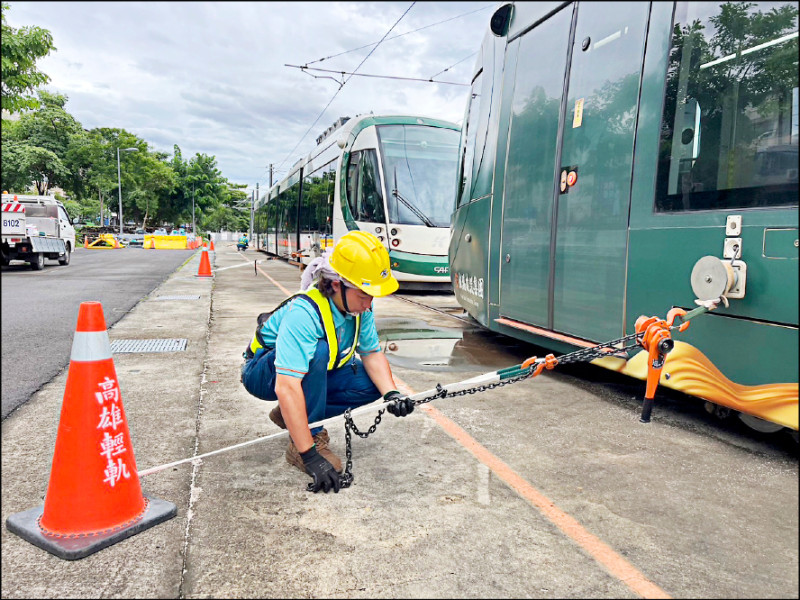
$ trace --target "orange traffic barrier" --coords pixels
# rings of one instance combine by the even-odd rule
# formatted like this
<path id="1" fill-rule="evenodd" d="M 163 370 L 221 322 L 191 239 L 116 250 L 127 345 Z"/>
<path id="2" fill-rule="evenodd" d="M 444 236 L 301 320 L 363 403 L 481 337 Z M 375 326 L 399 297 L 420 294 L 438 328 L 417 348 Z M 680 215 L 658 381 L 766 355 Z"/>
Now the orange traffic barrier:
<path id="1" fill-rule="evenodd" d="M 210 267 L 210 262 L 208 256 L 208 251 L 205 247 L 202 250 L 200 264 L 197 275 L 199 277 L 211 277 L 212 275 Z"/>
<path id="2" fill-rule="evenodd" d="M 213 239 L 211 239 L 210 244 L 210 249 L 211 251 L 215 251 L 215 248 Z"/>
<path id="3" fill-rule="evenodd" d="M 82 558 L 175 516 L 178 512 L 175 504 L 143 495 L 141 488 L 101 304 L 97 302 L 83 302 L 80 306 L 63 400 L 48 488 L 43 506 L 11 515 L 7 520 L 7 529 L 33 544 L 63 559 L 72 560 Z"/>

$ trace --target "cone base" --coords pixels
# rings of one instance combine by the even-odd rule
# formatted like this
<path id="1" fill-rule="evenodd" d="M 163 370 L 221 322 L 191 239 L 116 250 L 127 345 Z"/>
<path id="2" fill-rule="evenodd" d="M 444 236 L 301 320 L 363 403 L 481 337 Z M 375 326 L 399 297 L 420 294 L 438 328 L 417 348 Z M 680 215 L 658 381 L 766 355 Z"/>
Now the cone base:
<path id="1" fill-rule="evenodd" d="M 38 522 L 43 513 L 43 506 L 10 515 L 6 522 L 7 529 L 34 545 L 43 549 L 60 558 L 67 560 L 75 560 L 80 559 L 134 535 L 157 524 L 169 520 L 177 515 L 176 504 L 146 495 L 148 506 L 140 520 L 126 528 L 112 532 L 71 538 L 66 536 L 58 537 L 44 534 L 39 526 Z"/>

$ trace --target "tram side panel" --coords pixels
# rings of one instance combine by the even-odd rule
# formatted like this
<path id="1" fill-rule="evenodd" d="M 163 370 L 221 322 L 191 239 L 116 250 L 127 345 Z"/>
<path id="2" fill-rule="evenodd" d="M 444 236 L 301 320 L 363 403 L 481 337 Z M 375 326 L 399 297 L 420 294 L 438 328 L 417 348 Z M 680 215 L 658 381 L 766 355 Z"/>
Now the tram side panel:
<path id="1" fill-rule="evenodd" d="M 790 90 L 781 98 L 769 98 L 764 85 L 726 84 L 724 76 L 707 70 L 732 60 L 709 52 L 719 45 L 681 34 L 677 39 L 698 46 L 685 54 L 671 41 L 673 4 L 612 5 L 584 3 L 563 8 L 528 30 L 528 23 L 511 24 L 518 33 L 506 49 L 501 101 L 495 84 L 497 68 L 490 56 L 498 39 L 486 35 L 465 114 L 460 155 L 462 163 L 450 250 L 457 299 L 479 322 L 492 329 L 565 352 L 574 348 L 569 339 L 599 342 L 632 332 L 638 315 L 664 315 L 673 305 L 692 309 L 697 295 L 690 281 L 695 263 L 704 255 L 724 257 L 736 242 L 742 250 L 740 266 L 747 266 L 747 292 L 730 305 L 692 321 L 662 372 L 662 384 L 797 430 L 797 135 L 790 129 L 797 120 L 797 16 L 777 24 L 774 32 L 750 32 L 754 78 L 763 82 L 771 65 L 786 81 L 776 89 Z M 490 120 L 486 100 L 501 104 L 498 142 L 507 146 L 508 156 L 495 164 L 494 196 L 475 185 L 482 162 L 482 137 Z M 644 354 L 627 361 L 604 359 L 597 362 L 643 379 L 647 375 Z M 712 3 L 677 3 L 676 22 L 683 18 L 717 14 L 721 7 Z M 743 6 L 753 25 L 766 7 Z M 694 165 L 706 167 L 706 181 L 691 178 Z M 569 31 L 572 56 L 557 47 Z M 729 217 L 741 217 L 741 230 L 729 228 Z M 769 61 L 755 53 L 766 49 L 777 54 Z M 730 97 L 742 90 L 749 102 Z M 508 118 L 507 138 L 502 127 Z"/>
<path id="2" fill-rule="evenodd" d="M 493 321 L 497 314 L 499 280 L 498 276 L 499 254 L 499 224 L 502 218 L 502 205 L 498 201 L 495 186 L 496 155 L 505 156 L 505 151 L 497 152 L 498 134 L 500 127 L 500 108 L 505 41 L 487 33 L 480 50 L 462 127 L 456 183 L 456 200 L 451 227 L 451 235 L 448 250 L 453 290 L 458 301 L 473 318 L 486 327 L 497 330 L 497 326 Z"/>

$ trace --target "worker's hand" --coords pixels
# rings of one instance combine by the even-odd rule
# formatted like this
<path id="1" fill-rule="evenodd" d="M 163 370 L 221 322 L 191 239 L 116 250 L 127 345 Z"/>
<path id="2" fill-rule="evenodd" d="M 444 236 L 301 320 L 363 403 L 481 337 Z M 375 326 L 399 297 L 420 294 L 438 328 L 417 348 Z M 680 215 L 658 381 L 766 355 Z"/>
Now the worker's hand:
<path id="1" fill-rule="evenodd" d="M 314 444 L 308 451 L 300 454 L 304 464 L 306 472 L 313 478 L 313 482 L 308 487 L 309 491 L 317 492 L 321 489 L 326 493 L 332 489 L 337 494 L 340 488 L 340 476 L 331 463 L 318 453 Z"/>
<path id="2" fill-rule="evenodd" d="M 392 390 L 384 395 L 384 400 L 389 403 L 387 407 L 388 412 L 398 417 L 404 417 L 413 412 L 414 408 L 414 401 L 407 396 L 403 395 L 398 390 Z"/>

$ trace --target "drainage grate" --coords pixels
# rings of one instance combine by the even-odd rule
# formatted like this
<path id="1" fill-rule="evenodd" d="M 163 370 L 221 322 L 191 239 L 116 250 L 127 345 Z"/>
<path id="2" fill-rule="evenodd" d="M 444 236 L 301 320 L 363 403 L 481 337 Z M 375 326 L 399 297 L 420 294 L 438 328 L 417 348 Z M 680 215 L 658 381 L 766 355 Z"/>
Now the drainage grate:
<path id="1" fill-rule="evenodd" d="M 111 349 L 112 353 L 143 353 L 170 352 L 185 351 L 188 340 L 184 339 L 122 339 L 111 341 Z"/>
<path id="2" fill-rule="evenodd" d="M 197 300 L 201 297 L 198 295 L 174 295 L 170 296 L 167 295 L 163 296 L 158 296 L 150 299 L 155 301 L 166 300 Z"/>

